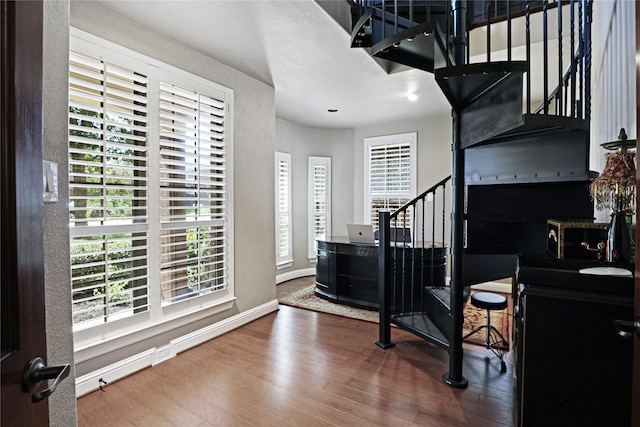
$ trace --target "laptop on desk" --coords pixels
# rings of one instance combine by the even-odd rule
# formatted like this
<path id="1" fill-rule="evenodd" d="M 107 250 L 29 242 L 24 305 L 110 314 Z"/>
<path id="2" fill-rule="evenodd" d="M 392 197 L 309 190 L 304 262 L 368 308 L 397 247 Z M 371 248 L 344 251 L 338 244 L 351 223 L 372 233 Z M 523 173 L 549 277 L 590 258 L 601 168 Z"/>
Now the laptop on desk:
<path id="1" fill-rule="evenodd" d="M 373 228 L 371 224 L 347 224 L 347 231 L 350 244 L 351 243 L 376 244 L 376 242 L 374 237 Z"/>

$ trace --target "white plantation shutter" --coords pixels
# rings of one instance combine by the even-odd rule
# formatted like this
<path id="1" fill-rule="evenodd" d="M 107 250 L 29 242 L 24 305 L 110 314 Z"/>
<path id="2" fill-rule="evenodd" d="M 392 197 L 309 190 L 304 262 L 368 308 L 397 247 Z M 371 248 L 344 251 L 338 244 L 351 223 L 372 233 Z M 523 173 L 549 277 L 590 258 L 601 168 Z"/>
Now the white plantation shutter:
<path id="1" fill-rule="evenodd" d="M 309 184 L 308 193 L 309 201 L 308 205 L 309 219 L 309 242 L 308 255 L 310 260 L 315 259 L 318 239 L 325 239 L 330 235 L 331 225 L 331 158 L 327 157 L 318 157 L 310 156 L 308 164 L 308 178 Z"/>
<path id="2" fill-rule="evenodd" d="M 149 275 L 147 261 L 149 246 L 148 230 L 147 79 L 143 74 L 71 51 L 70 56 L 69 93 L 69 181 L 72 291 L 74 324 L 106 322 L 149 310 L 148 285 Z"/>
<path id="3" fill-rule="evenodd" d="M 226 260 L 226 251 L 228 236 L 226 232 L 227 210 L 227 198 L 225 121 L 226 105 L 224 101 L 167 83 L 160 83 L 160 125 L 160 171 L 161 271 L 162 299 L 164 303 L 175 302 L 194 296 L 227 288 Z"/>
<path id="4" fill-rule="evenodd" d="M 380 137 L 366 138 L 365 163 L 367 165 L 365 178 L 367 194 L 366 206 L 368 206 L 368 217 L 364 221 L 370 221 L 374 228 L 378 229 L 378 212 L 383 211 L 393 212 L 413 198 L 415 190 L 415 155 L 416 133 L 410 133 Z"/>
<path id="5" fill-rule="evenodd" d="M 293 248 L 291 227 L 292 223 L 292 217 L 291 204 L 292 200 L 291 179 L 291 155 L 286 153 L 275 152 L 276 188 L 276 264 L 280 266 L 291 262 L 293 258 L 292 253 Z"/>

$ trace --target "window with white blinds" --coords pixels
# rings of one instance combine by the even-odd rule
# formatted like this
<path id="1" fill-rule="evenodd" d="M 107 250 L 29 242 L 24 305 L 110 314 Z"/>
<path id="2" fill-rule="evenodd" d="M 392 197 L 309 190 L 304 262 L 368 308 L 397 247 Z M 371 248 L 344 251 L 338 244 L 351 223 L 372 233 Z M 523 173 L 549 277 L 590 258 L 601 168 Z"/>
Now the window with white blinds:
<path id="1" fill-rule="evenodd" d="M 167 303 L 226 288 L 225 265 L 227 236 L 225 230 L 227 211 L 225 161 L 225 100 L 216 99 L 161 81 L 159 118 L 160 128 L 160 174 L 161 266 L 161 278 L 162 300 Z"/>
<path id="2" fill-rule="evenodd" d="M 275 214 L 276 218 L 276 266 L 281 267 L 285 266 L 293 262 L 292 218 L 292 214 L 291 159 L 291 155 L 287 153 L 275 152 L 275 206 L 276 210 Z"/>
<path id="3" fill-rule="evenodd" d="M 106 322 L 149 310 L 148 285 L 149 271 L 147 260 L 149 247 L 148 224 L 148 85 L 146 76 L 129 69 L 104 62 L 98 58 L 70 52 L 69 94 L 69 179 L 71 271 L 74 324 Z"/>
<path id="4" fill-rule="evenodd" d="M 194 312 L 213 313 L 233 301 L 233 234 L 231 182 L 232 168 L 232 91 L 206 80 L 72 28 L 69 70 L 69 169 L 70 235 L 74 338 L 78 345 L 103 341 L 108 337 L 140 330 L 171 322 L 175 326 Z"/>
<path id="5" fill-rule="evenodd" d="M 416 166 L 416 143 L 417 137 L 416 133 L 402 134 L 365 138 L 365 188 L 366 192 L 364 221 L 373 225 L 374 229 L 378 228 L 378 215 L 380 211 L 388 211 L 393 212 L 413 198 L 415 194 Z"/>
<path id="6" fill-rule="evenodd" d="M 331 157 L 322 157 L 310 156 L 308 160 L 308 212 L 309 216 L 308 255 L 310 261 L 315 261 L 318 239 L 325 239 L 330 235 L 331 225 Z"/>

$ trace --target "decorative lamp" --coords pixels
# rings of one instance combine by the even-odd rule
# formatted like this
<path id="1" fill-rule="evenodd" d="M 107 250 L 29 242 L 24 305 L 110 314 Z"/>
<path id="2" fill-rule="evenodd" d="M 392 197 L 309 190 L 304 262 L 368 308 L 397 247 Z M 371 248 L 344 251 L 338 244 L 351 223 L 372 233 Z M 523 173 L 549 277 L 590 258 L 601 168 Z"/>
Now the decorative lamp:
<path id="1" fill-rule="evenodd" d="M 606 149 L 616 151 L 606 154 L 606 164 L 600 176 L 592 181 L 590 188 L 591 197 L 595 200 L 597 210 L 612 209 L 612 218 L 608 230 L 606 246 L 606 261 L 620 263 L 634 263 L 634 242 L 630 231 L 631 215 L 635 209 L 636 192 L 635 181 L 636 177 L 635 162 L 635 152 L 628 151 L 629 148 L 635 148 L 636 140 L 628 140 L 624 128 L 621 128 L 618 140 L 601 144 Z"/>

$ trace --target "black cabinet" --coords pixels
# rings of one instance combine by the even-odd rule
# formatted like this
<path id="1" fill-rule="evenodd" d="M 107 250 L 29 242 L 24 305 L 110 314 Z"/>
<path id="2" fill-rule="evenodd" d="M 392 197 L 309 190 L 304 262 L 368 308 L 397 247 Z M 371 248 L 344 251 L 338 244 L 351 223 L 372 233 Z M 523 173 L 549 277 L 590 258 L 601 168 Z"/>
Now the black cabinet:
<path id="1" fill-rule="evenodd" d="M 551 260 L 540 261 L 520 258 L 517 278 L 515 333 L 516 337 L 517 415 L 519 426 L 550 426 L 589 425 L 630 426 L 631 409 L 632 340 L 624 338 L 617 328 L 616 320 L 628 321 L 633 318 L 633 278 L 580 274 L 578 270 L 595 264 Z"/>

